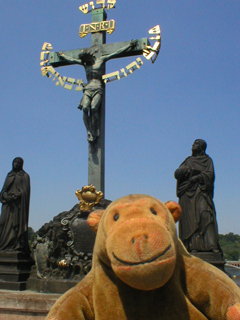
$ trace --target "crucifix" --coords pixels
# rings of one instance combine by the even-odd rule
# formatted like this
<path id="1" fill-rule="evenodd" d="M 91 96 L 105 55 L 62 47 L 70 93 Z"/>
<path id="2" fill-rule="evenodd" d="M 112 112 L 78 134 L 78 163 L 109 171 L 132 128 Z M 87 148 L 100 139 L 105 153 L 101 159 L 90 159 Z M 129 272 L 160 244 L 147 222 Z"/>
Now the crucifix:
<path id="1" fill-rule="evenodd" d="M 159 26 L 154 27 L 150 33 L 157 35 L 151 40 L 157 40 L 152 48 L 147 38 L 110 44 L 106 44 L 106 31 L 110 34 L 114 31 L 115 25 L 114 20 L 106 21 L 107 15 L 105 9 L 105 0 L 101 1 L 97 0 L 97 4 L 99 3 L 103 4 L 102 8 L 95 9 L 93 1 L 90 2 L 92 9 L 92 23 L 88 25 L 80 25 L 79 36 L 83 37 L 91 32 L 91 47 L 57 52 L 43 51 L 48 54 L 47 60 L 41 56 L 42 74 L 49 76 L 49 72 L 56 75 L 53 80 L 58 79 L 57 85 L 61 84 L 63 86 L 65 83 L 65 88 L 69 89 L 69 85 L 64 82 L 81 85 L 81 88 L 75 91 L 83 90 L 83 96 L 79 104 L 78 108 L 83 111 L 83 119 L 87 132 L 87 139 L 89 144 L 88 157 L 88 185 L 94 185 L 97 190 L 101 190 L 104 194 L 105 150 L 105 83 L 118 79 L 131 73 L 141 66 L 142 62 L 139 58 L 127 67 L 128 74 L 124 69 L 120 69 L 123 74 L 120 78 L 119 72 L 114 72 L 105 76 L 105 63 L 111 59 L 127 57 L 139 55 L 144 55 L 147 60 L 155 61 L 160 49 L 160 30 Z M 62 78 L 53 68 L 74 64 L 78 64 L 83 66 L 86 72 L 87 84 L 84 84 L 82 80 L 77 80 L 65 77 Z M 88 13 L 88 3 L 78 8 L 84 13 Z M 43 49 L 52 50 L 51 45 L 45 43 Z M 113 8 L 116 1 L 108 0 L 110 8 Z M 155 54 L 155 60 L 152 59 Z"/>

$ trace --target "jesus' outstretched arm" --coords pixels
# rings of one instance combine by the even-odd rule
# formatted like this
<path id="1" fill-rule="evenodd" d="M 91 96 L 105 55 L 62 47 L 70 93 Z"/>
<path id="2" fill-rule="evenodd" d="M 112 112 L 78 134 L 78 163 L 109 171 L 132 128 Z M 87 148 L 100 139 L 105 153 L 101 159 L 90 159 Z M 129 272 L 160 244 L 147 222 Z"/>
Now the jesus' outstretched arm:
<path id="1" fill-rule="evenodd" d="M 108 55 L 105 55 L 100 58 L 101 60 L 102 58 L 103 62 L 105 62 L 111 59 L 116 57 L 122 53 L 126 51 L 130 48 L 134 48 L 137 45 L 138 41 L 139 40 L 132 40 L 129 42 L 131 43 L 126 46 L 122 48 L 115 52 Z"/>
<path id="2" fill-rule="evenodd" d="M 76 63 L 77 64 L 83 65 L 83 63 L 81 59 L 76 59 L 69 56 L 68 56 L 61 51 L 60 50 L 57 54 L 59 57 L 67 61 Z"/>

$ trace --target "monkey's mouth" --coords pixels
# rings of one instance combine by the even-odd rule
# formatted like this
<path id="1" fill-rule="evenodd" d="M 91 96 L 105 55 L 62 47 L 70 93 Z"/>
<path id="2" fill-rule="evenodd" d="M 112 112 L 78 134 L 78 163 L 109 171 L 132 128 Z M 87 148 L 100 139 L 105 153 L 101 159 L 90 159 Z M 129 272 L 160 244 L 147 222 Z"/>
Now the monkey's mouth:
<path id="1" fill-rule="evenodd" d="M 126 261 L 119 258 L 114 254 L 114 251 L 112 254 L 115 259 L 119 262 L 125 265 L 135 266 L 136 265 L 141 265 L 145 264 L 150 263 L 156 260 L 162 256 L 168 251 L 170 250 L 171 246 L 170 244 L 163 252 L 149 259 L 138 262 L 136 262 Z"/>

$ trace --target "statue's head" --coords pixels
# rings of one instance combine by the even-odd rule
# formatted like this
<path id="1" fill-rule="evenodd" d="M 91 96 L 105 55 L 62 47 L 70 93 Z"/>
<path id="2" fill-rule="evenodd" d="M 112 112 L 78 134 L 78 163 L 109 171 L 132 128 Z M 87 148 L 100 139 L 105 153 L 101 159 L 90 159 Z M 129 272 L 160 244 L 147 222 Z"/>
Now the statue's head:
<path id="1" fill-rule="evenodd" d="M 13 159 L 12 165 L 13 171 L 16 171 L 17 172 L 23 169 L 23 165 L 24 161 L 21 157 L 17 157 Z"/>
<path id="2" fill-rule="evenodd" d="M 91 64 L 95 62 L 95 58 L 94 53 L 89 50 L 82 50 L 79 55 L 79 59 L 80 59 L 87 64 L 91 63 L 89 64 Z"/>
<path id="3" fill-rule="evenodd" d="M 196 155 L 201 155 L 205 154 L 206 148 L 207 148 L 207 144 L 204 140 L 200 139 L 196 139 L 193 144 L 192 147 L 192 153 Z"/>

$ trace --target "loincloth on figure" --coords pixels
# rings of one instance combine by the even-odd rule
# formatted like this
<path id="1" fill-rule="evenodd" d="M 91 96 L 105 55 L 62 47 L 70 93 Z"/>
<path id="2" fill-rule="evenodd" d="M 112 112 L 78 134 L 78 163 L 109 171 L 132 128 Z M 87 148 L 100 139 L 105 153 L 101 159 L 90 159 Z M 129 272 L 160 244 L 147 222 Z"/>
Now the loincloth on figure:
<path id="1" fill-rule="evenodd" d="M 82 102 L 84 102 L 84 97 L 86 96 L 92 100 L 97 94 L 101 95 L 102 97 L 103 93 L 103 88 L 93 88 L 95 89 L 88 88 L 90 89 L 86 88 L 88 89 L 83 89 L 83 96 L 79 104 L 79 106 L 80 106 L 84 107 L 83 106 Z"/>

